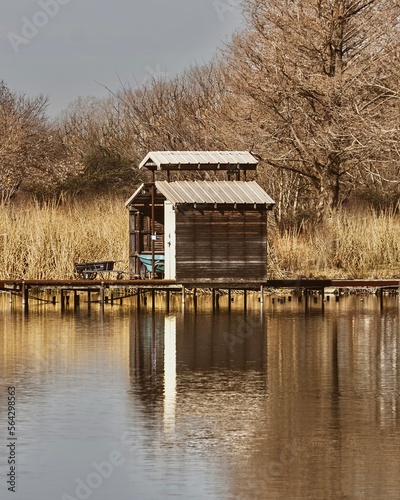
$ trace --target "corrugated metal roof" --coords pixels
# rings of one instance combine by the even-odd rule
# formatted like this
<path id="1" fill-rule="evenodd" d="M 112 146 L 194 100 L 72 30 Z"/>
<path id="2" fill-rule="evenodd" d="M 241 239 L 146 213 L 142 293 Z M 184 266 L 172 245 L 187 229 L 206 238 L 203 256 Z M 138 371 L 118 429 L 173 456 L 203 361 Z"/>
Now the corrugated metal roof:
<path id="1" fill-rule="evenodd" d="M 164 181 L 156 181 L 156 187 L 166 198 L 166 199 L 174 204 L 192 204 L 196 203 L 201 204 L 265 204 L 271 207 L 276 204 L 269 195 L 254 181 L 244 182 L 246 181 L 176 181 L 172 182 Z"/>
<path id="2" fill-rule="evenodd" d="M 232 168 L 238 168 L 243 170 L 252 169 L 256 169 L 258 161 L 250 152 L 246 151 L 158 151 L 154 152 L 149 152 L 140 164 L 139 168 L 145 168 L 161 170 L 175 170 L 214 169 L 219 169 L 224 170 Z"/>
<path id="3" fill-rule="evenodd" d="M 129 207 L 131 205 L 141 204 L 149 207 L 151 204 L 151 196 L 152 188 L 151 190 L 152 183 L 142 183 L 137 189 L 129 198 L 125 203 L 125 207 Z M 158 204 L 163 203 L 165 199 L 164 195 L 156 190 L 155 197 L 155 203 Z"/>

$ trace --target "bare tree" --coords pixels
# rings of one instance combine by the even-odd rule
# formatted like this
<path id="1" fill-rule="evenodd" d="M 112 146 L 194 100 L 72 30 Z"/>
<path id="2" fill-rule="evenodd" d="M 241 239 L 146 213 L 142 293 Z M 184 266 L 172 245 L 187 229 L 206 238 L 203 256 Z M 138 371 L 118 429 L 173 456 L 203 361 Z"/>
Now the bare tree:
<path id="1" fill-rule="evenodd" d="M 246 30 L 234 38 L 227 55 L 231 89 L 236 96 L 238 104 L 235 109 L 241 133 L 249 145 L 259 153 L 264 165 L 286 170 L 306 180 L 314 192 L 316 207 L 321 218 L 327 210 L 337 207 L 358 181 L 367 175 L 378 176 L 386 175 L 397 182 L 400 157 L 398 148 L 399 138 L 399 34 L 400 4 L 394 0 L 248 0 L 245 4 Z"/>
<path id="2" fill-rule="evenodd" d="M 217 146 L 221 135 L 217 132 L 219 125 L 216 118 L 215 110 L 219 108 L 223 100 L 224 88 L 223 75 L 219 63 L 212 62 L 207 65 L 193 67 L 182 74 L 172 78 L 153 77 L 142 87 L 136 89 L 128 87 L 122 89 L 117 95 L 123 115 L 123 121 L 131 127 L 132 133 L 137 139 L 141 154 L 151 150 L 205 149 Z"/>
<path id="3" fill-rule="evenodd" d="M 29 98 L 24 95 L 11 92 L 4 82 L 0 82 L 0 202 L 9 202 L 16 194 L 24 182 L 28 182 L 31 177 L 45 175 L 52 167 L 52 160 L 54 149 L 53 139 L 49 134 L 48 123 L 45 112 L 47 104 L 47 97 L 39 96 L 35 98 Z"/>
<path id="4" fill-rule="evenodd" d="M 136 147 L 137 141 L 132 136 L 129 123 L 123 120 L 118 100 L 111 96 L 104 99 L 91 98 L 79 98 L 68 106 L 57 121 L 57 129 L 63 143 L 66 147 L 70 158 L 75 166 L 62 184 L 64 190 L 76 192 L 85 191 L 122 191 L 131 192 L 132 186 L 136 181 L 137 175 L 137 156 Z"/>

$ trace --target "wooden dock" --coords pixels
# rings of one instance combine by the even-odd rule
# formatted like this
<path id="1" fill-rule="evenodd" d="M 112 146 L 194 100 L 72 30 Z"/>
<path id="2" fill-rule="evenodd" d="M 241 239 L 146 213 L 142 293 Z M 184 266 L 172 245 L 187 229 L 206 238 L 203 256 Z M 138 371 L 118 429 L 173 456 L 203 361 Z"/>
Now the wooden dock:
<path id="1" fill-rule="evenodd" d="M 254 291 L 261 293 L 259 300 L 262 305 L 264 301 L 264 292 L 272 290 L 277 293 L 282 290 L 293 290 L 302 295 L 317 294 L 322 296 L 323 304 L 326 289 L 336 289 L 338 301 L 341 289 L 355 290 L 370 290 L 380 295 L 382 305 L 384 291 L 389 289 L 396 293 L 400 293 L 400 279 L 360 279 L 316 280 L 310 279 L 268 280 L 261 282 L 240 281 L 236 282 L 202 281 L 195 281 L 188 283 L 178 283 L 174 280 L 156 279 L 114 280 L 110 279 L 100 280 L 75 279 L 67 280 L 8 280 L 0 280 L 0 292 L 9 294 L 11 302 L 13 295 L 22 296 L 22 308 L 28 312 L 30 300 L 37 300 L 45 302 L 60 303 L 63 311 L 70 303 L 70 295 L 72 294 L 73 306 L 76 310 L 80 305 L 80 298 L 82 293 L 87 294 L 88 309 L 93 302 L 98 302 L 103 308 L 105 304 L 122 303 L 124 299 L 136 297 L 136 305 L 140 309 L 142 297 L 150 293 L 152 297 L 152 303 L 154 308 L 155 292 L 165 292 L 167 312 L 169 311 L 170 293 L 180 293 L 184 304 L 187 291 L 191 291 L 196 301 L 198 290 L 211 290 L 212 304 L 213 308 L 219 308 L 219 299 L 221 290 L 228 294 L 228 306 L 230 310 L 231 293 L 237 291 L 244 292 L 244 309 L 247 305 L 247 292 Z M 38 296 L 40 291 L 50 291 L 54 293 L 50 299 L 43 299 Z M 92 299 L 94 293 L 98 293 L 98 299 Z M 306 308 L 308 303 L 306 299 Z"/>

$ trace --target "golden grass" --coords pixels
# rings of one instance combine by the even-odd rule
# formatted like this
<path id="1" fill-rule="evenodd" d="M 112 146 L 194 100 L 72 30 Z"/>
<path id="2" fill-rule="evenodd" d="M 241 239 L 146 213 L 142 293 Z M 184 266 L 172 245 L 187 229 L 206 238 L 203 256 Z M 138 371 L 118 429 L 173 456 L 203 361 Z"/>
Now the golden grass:
<path id="1" fill-rule="evenodd" d="M 117 197 L 101 197 L 88 201 L 81 200 L 41 203 L 33 201 L 13 206 L 0 206 L 0 279 L 68 279 L 74 277 L 74 263 L 107 260 L 122 260 L 117 269 L 128 270 L 128 254 L 129 228 L 128 213 L 124 206 L 124 199 Z M 392 213 L 377 214 L 373 212 L 348 213 L 341 211 L 323 225 L 303 230 L 301 234 L 289 231 L 281 235 L 271 227 L 269 234 L 269 278 L 283 278 L 311 277 L 318 278 L 371 278 L 400 277 L 400 217 Z"/>
<path id="2" fill-rule="evenodd" d="M 393 213 L 357 212 L 349 214 L 344 211 L 339 211 L 330 219 L 322 225 L 313 228 L 309 228 L 301 233 L 287 232 L 282 236 L 272 232 L 269 243 L 271 251 L 269 276 L 278 278 L 287 277 L 297 277 L 301 276 L 319 278 L 379 278 L 400 277 L 400 218 Z"/>
<path id="3" fill-rule="evenodd" d="M 74 263 L 82 261 L 122 260 L 122 269 L 128 270 L 128 213 L 124 206 L 124 200 L 118 198 L 100 197 L 89 201 L 75 201 L 62 204 L 51 202 L 40 204 L 34 201 L 16 206 L 0 206 L 0 278 L 9 279 L 68 279 L 74 277 Z"/>

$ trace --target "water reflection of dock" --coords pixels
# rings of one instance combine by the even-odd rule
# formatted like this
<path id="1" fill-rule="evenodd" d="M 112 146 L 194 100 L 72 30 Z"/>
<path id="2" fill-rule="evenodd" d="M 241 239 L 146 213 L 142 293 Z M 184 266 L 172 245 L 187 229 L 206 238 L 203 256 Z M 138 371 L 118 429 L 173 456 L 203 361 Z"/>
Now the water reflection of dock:
<path id="1" fill-rule="evenodd" d="M 149 427 L 158 424 L 154 439 L 158 447 L 170 450 L 173 442 L 184 453 L 213 453 L 223 455 L 226 462 L 232 464 L 230 486 L 234 498 L 245 498 L 249 487 L 244 480 L 251 474 L 252 484 L 264 492 L 285 490 L 285 498 L 292 498 L 303 481 L 312 484 L 317 481 L 316 487 L 324 498 L 333 490 L 337 497 L 346 495 L 353 499 L 361 484 L 368 484 L 372 491 L 379 491 L 387 479 L 398 483 L 396 454 L 389 460 L 385 450 L 396 448 L 399 417 L 398 313 L 390 310 L 377 315 L 376 302 L 371 297 L 362 302 L 363 314 L 355 318 L 354 311 L 356 300 L 345 300 L 342 315 L 329 313 L 329 322 L 321 315 L 304 316 L 299 308 L 295 307 L 289 319 L 283 307 L 270 314 L 251 314 L 247 325 L 243 324 L 243 316 L 235 311 L 230 314 L 225 311 L 215 314 L 192 312 L 166 315 L 161 312 L 132 314 L 130 325 L 130 378 L 133 404 L 143 406 Z M 240 341 L 231 349 L 225 332 L 235 335 Z M 386 467 L 373 469 L 381 461 Z"/>
<path id="2" fill-rule="evenodd" d="M 73 280 L 0 280 L 0 292 L 8 294 L 11 302 L 14 295 L 20 297 L 23 309 L 26 313 L 29 308 L 29 302 L 36 301 L 53 304 L 60 304 L 62 312 L 70 306 L 77 310 L 81 304 L 81 297 L 86 297 L 86 303 L 89 310 L 93 303 L 98 303 L 103 309 L 105 305 L 122 304 L 125 299 L 137 298 L 131 302 L 139 310 L 149 304 L 155 309 L 158 295 L 162 294 L 162 299 L 166 312 L 170 311 L 171 299 L 172 295 L 179 295 L 180 302 L 184 305 L 188 295 L 192 297 L 192 305 L 196 308 L 199 291 L 208 290 L 213 311 L 219 308 L 221 296 L 225 295 L 227 307 L 230 311 L 233 298 L 233 294 L 240 292 L 243 296 L 243 309 L 247 308 L 247 293 L 256 291 L 259 295 L 259 303 L 263 305 L 265 292 L 273 290 L 280 293 L 290 290 L 297 296 L 300 302 L 305 297 L 304 303 L 307 310 L 312 296 L 315 303 L 320 296 L 322 307 L 325 301 L 325 293 L 327 289 L 335 290 L 336 302 L 339 298 L 342 289 L 353 290 L 373 291 L 380 296 L 382 307 L 384 292 L 399 293 L 400 287 L 400 279 L 388 279 L 326 280 L 303 279 L 293 280 L 266 280 L 261 283 L 248 282 L 224 283 L 219 281 L 209 282 L 178 283 L 174 280 L 157 279 L 147 280 L 99 280 L 75 279 Z"/>

